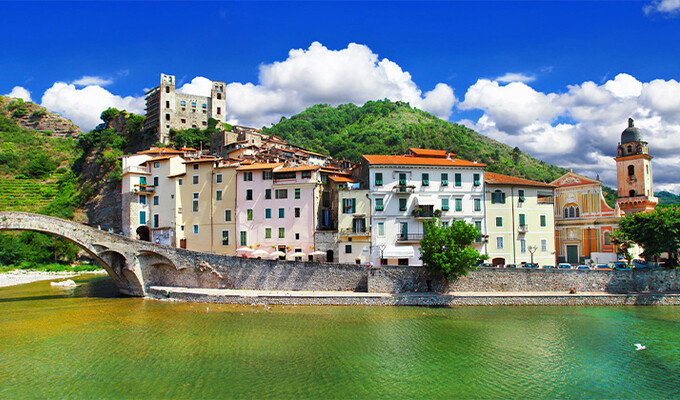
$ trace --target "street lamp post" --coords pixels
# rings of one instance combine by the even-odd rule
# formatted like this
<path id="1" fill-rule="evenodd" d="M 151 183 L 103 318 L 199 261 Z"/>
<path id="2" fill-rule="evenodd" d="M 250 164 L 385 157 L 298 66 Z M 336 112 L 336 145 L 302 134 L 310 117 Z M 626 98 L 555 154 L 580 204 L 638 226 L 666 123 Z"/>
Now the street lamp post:
<path id="1" fill-rule="evenodd" d="M 532 246 L 528 246 L 528 249 L 531 255 L 531 264 L 533 264 L 533 260 L 534 254 L 537 250 L 538 248 L 539 247 L 534 245 Z"/>

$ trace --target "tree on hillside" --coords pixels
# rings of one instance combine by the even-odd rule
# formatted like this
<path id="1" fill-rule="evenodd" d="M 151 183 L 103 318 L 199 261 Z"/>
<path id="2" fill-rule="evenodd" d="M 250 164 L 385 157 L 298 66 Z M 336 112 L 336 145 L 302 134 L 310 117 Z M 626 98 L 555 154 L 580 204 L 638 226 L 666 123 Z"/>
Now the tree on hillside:
<path id="1" fill-rule="evenodd" d="M 426 267 L 442 275 L 447 279 L 453 279 L 467 275 L 468 271 L 476 269 L 477 260 L 489 258 L 481 254 L 470 245 L 479 237 L 480 233 L 473 225 L 467 223 L 463 220 L 455 220 L 448 226 L 444 226 L 438 218 L 432 221 L 425 221 L 426 233 L 420 243 L 421 259 Z"/>
<path id="2" fill-rule="evenodd" d="M 680 248 L 680 208 L 664 208 L 654 210 L 653 212 L 628 215 L 621 219 L 619 225 L 620 237 L 627 240 L 631 240 L 645 249 L 642 255 L 646 260 L 665 252 L 669 253 L 669 261 L 667 265 L 674 267 L 678 265 L 678 251 Z"/>

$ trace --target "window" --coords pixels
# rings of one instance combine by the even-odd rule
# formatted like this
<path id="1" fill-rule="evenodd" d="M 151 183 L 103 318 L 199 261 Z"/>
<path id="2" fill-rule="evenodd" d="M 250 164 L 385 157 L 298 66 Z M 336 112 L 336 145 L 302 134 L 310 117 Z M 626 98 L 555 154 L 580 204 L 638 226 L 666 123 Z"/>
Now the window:
<path id="1" fill-rule="evenodd" d="M 272 180 L 273 178 L 273 176 L 272 171 L 268 171 L 266 170 L 262 172 L 262 179 L 265 180 Z"/>
<path id="2" fill-rule="evenodd" d="M 448 211 L 449 209 L 449 200 L 448 198 L 444 198 L 440 201 L 442 201 L 442 211 Z"/>
<path id="3" fill-rule="evenodd" d="M 193 233 L 195 234 L 199 234 L 199 226 L 197 225 L 193 225 Z"/>
<path id="4" fill-rule="evenodd" d="M 178 215 L 179 214 L 182 214 L 182 209 L 180 206 L 177 210 Z"/>
<path id="5" fill-rule="evenodd" d="M 352 214 L 356 212 L 356 199 L 352 198 L 350 199 L 343 199 L 343 213 L 346 214 Z"/>
<path id="6" fill-rule="evenodd" d="M 240 246 L 246 246 L 247 244 L 247 232 L 245 231 L 241 231 L 240 234 Z"/>
<path id="7" fill-rule="evenodd" d="M 351 254 L 352 252 L 352 245 L 348 245 L 350 244 L 346 245 L 345 246 L 345 253 L 347 254 Z"/>
<path id="8" fill-rule="evenodd" d="M 193 183 L 195 185 L 199 183 L 199 175 L 193 175 L 192 178 L 192 185 Z"/>
<path id="9" fill-rule="evenodd" d="M 180 105 L 182 106 L 186 106 L 186 101 L 180 101 Z"/>
<path id="10" fill-rule="evenodd" d="M 246 192 L 246 200 L 253 200 L 253 190 L 251 189 L 247 189 Z"/>
<path id="11" fill-rule="evenodd" d="M 265 228 L 265 238 L 267 239 L 271 238 L 271 228 Z"/>
<path id="12" fill-rule="evenodd" d="M 227 230 L 222 230 L 222 245 L 227 246 L 229 245 L 229 231 Z"/>
<path id="13" fill-rule="evenodd" d="M 300 199 L 301 191 L 301 189 L 299 188 L 295 188 L 294 191 L 294 198 L 296 199 Z"/>
<path id="14" fill-rule="evenodd" d="M 524 239 L 520 239 L 520 252 L 524 254 L 525 252 L 526 254 L 526 240 Z"/>
<path id="15" fill-rule="evenodd" d="M 310 171 L 302 171 L 301 176 L 302 179 L 310 179 L 312 175 L 312 172 Z"/>
<path id="16" fill-rule="evenodd" d="M 634 165 L 629 165 L 628 168 L 628 175 L 630 176 L 634 176 L 635 174 L 635 169 Z"/>
<path id="17" fill-rule="evenodd" d="M 265 211 L 265 219 L 271 219 L 271 208 L 266 208 Z"/>
<path id="18" fill-rule="evenodd" d="M 384 209 L 383 198 L 376 198 L 375 201 L 375 210 L 378 211 L 383 211 Z"/>
<path id="19" fill-rule="evenodd" d="M 231 222 L 232 220 L 232 210 L 225 210 L 224 213 L 224 218 L 225 222 Z"/>
<path id="20" fill-rule="evenodd" d="M 178 180 L 178 185 L 182 186 L 181 185 L 183 184 L 183 180 L 184 179 L 180 178 Z"/>
<path id="21" fill-rule="evenodd" d="M 146 178 L 147 177 L 139 177 L 139 185 L 144 186 L 146 186 L 147 183 Z"/>
<path id="22" fill-rule="evenodd" d="M 147 201 L 146 200 L 146 196 L 144 195 L 139 195 L 138 198 L 138 203 L 142 205 L 146 205 Z"/>
<path id="23" fill-rule="evenodd" d="M 496 217 L 496 227 L 502 227 L 503 225 L 503 218 L 501 217 Z"/>
<path id="24" fill-rule="evenodd" d="M 542 227 L 546 227 L 547 225 L 546 215 L 541 215 L 540 218 L 540 226 Z"/>
<path id="25" fill-rule="evenodd" d="M 185 118 L 181 118 L 180 120 L 181 124 L 185 124 L 186 123 L 186 119 Z"/>
<path id="26" fill-rule="evenodd" d="M 480 176 L 482 176 L 478 173 L 475 173 L 473 176 L 474 186 L 479 186 L 481 185 Z"/>
<path id="27" fill-rule="evenodd" d="M 476 239 L 475 242 L 480 243 L 482 242 L 482 222 L 480 221 L 474 221 L 474 223 L 475 227 L 480 234 Z"/>
<path id="28" fill-rule="evenodd" d="M 401 186 L 405 186 L 406 184 L 406 173 L 399 173 L 399 185 Z"/>
<path id="29" fill-rule="evenodd" d="M 279 208 L 278 213 L 278 217 L 281 218 L 285 218 L 285 209 L 283 208 Z"/>
<path id="30" fill-rule="evenodd" d="M 503 249 L 503 237 L 497 237 L 496 240 L 496 248 L 499 249 Z"/>
<path id="31" fill-rule="evenodd" d="M 252 172 L 244 172 L 244 181 L 252 181 Z"/>
<path id="32" fill-rule="evenodd" d="M 612 242 L 611 241 L 611 233 L 607 231 L 604 234 L 604 238 L 603 242 L 605 246 L 611 246 Z"/>
<path id="33" fill-rule="evenodd" d="M 378 222 L 377 226 L 378 228 L 378 236 L 383 237 L 385 233 L 384 232 L 384 222 Z"/>
<path id="34" fill-rule="evenodd" d="M 520 202 L 524 202 L 525 200 L 525 191 L 522 189 L 518 189 L 518 199 Z"/>
<path id="35" fill-rule="evenodd" d="M 253 209 L 247 209 L 247 219 L 248 221 L 252 221 L 253 219 Z"/>
<path id="36" fill-rule="evenodd" d="M 375 186 L 382 186 L 383 184 L 383 174 L 381 173 L 375 173 Z"/>
<path id="37" fill-rule="evenodd" d="M 144 211 L 140 211 L 139 214 L 139 224 L 141 225 L 145 225 L 146 223 L 146 212 Z"/>
<path id="38" fill-rule="evenodd" d="M 481 211 L 481 199 L 477 198 L 475 198 L 474 201 L 474 211 L 478 212 Z"/>
<path id="39" fill-rule="evenodd" d="M 519 214 L 519 225 L 522 226 L 526 226 L 526 215 L 524 214 Z"/>
<path id="40" fill-rule="evenodd" d="M 197 170 L 199 169 L 199 165 L 197 164 L 193 164 L 193 170 Z"/>
<path id="41" fill-rule="evenodd" d="M 422 185 L 425 186 L 429 186 L 429 173 L 423 173 L 422 176 Z"/>
<path id="42" fill-rule="evenodd" d="M 542 252 L 546 252 L 547 250 L 547 240 L 545 239 L 541 239 L 541 250 Z"/>
<path id="43" fill-rule="evenodd" d="M 221 115 L 221 107 L 217 107 L 217 114 L 220 115 Z"/>
<path id="44" fill-rule="evenodd" d="M 165 119 L 166 121 L 170 121 L 170 114 L 165 114 Z"/>
<path id="45" fill-rule="evenodd" d="M 455 185 L 456 187 L 460 187 L 462 184 L 462 174 L 458 173 L 457 172 L 454 176 L 455 180 Z"/>
<path id="46" fill-rule="evenodd" d="M 223 175 L 221 174 L 216 174 L 216 183 L 218 183 L 218 184 L 223 182 Z"/>
<path id="47" fill-rule="evenodd" d="M 281 227 L 279 227 L 278 230 L 278 237 L 281 238 L 285 238 L 285 228 Z"/>
<path id="48" fill-rule="evenodd" d="M 159 164 L 160 166 L 159 162 L 154 162 L 153 164 L 153 168 L 159 168 Z"/>
<path id="49" fill-rule="evenodd" d="M 159 203 L 159 197 L 160 196 L 156 195 L 154 196 L 153 197 L 153 205 L 158 205 Z"/>
<path id="50" fill-rule="evenodd" d="M 275 198 L 278 199 L 287 199 L 287 189 L 276 189 L 275 192 Z"/>
<path id="51" fill-rule="evenodd" d="M 223 199 L 222 194 L 222 190 L 218 190 L 216 191 L 216 195 L 215 197 L 216 201 L 221 201 Z"/>
<path id="52" fill-rule="evenodd" d="M 153 186 L 157 187 L 158 185 L 159 187 L 159 178 L 157 177 L 153 177 Z"/>
<path id="53" fill-rule="evenodd" d="M 500 190 L 497 190 L 492 193 L 492 199 L 491 203 L 494 204 L 505 204 L 505 193 Z"/>
<path id="54" fill-rule="evenodd" d="M 199 193 L 193 193 L 192 207 L 192 211 L 194 212 L 198 212 L 199 210 Z"/>
<path id="55" fill-rule="evenodd" d="M 207 104 L 202 104 L 202 108 L 207 108 Z"/>
<path id="56" fill-rule="evenodd" d="M 441 176 L 441 185 L 444 186 L 448 186 L 448 173 L 442 173 Z"/>
<path id="57" fill-rule="evenodd" d="M 299 233 L 295 233 L 295 240 L 299 240 L 300 239 L 300 235 Z M 301 252 L 301 249 L 296 249 L 296 252 Z"/>
<path id="58" fill-rule="evenodd" d="M 295 218 L 299 218 L 301 214 L 301 209 L 298 207 L 297 206 L 294 210 L 294 214 Z"/>
<path id="59" fill-rule="evenodd" d="M 462 211 L 462 199 L 460 198 L 456 198 L 455 201 L 455 211 L 460 212 Z"/>
<path id="60" fill-rule="evenodd" d="M 265 189 L 265 199 L 271 199 L 271 189 Z"/>
<path id="61" fill-rule="evenodd" d="M 407 199 L 400 198 L 399 201 L 399 211 L 406 211 L 407 209 Z"/>

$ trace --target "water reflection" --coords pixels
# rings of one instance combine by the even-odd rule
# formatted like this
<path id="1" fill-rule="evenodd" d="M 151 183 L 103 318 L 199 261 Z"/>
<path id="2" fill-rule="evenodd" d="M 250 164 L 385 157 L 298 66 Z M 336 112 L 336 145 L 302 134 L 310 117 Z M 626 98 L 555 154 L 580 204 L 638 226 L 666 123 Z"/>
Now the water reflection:
<path id="1" fill-rule="evenodd" d="M 51 288 L 47 281 L 0 290 L 0 398 L 48 397 L 109 398 L 433 398 L 672 398 L 680 396 L 675 380 L 680 372 L 680 339 L 676 336 L 680 311 L 671 307 L 465 307 L 454 308 L 380 307 L 259 307 L 165 302 L 119 296 L 108 278 L 78 278 L 84 285 L 69 291 Z M 647 343 L 648 350 L 636 353 L 632 343 Z"/>

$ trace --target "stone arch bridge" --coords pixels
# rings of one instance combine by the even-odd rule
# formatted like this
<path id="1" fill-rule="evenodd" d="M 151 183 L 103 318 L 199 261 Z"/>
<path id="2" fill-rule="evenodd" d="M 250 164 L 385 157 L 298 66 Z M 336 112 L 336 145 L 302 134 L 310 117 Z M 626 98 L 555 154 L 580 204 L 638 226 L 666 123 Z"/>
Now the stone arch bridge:
<path id="1" fill-rule="evenodd" d="M 279 290 L 365 290 L 367 273 L 366 266 L 301 262 L 279 262 L 271 260 L 250 259 L 186 250 L 130 238 L 71 221 L 49 216 L 19 212 L 0 212 L 0 230 L 15 231 L 29 230 L 56 235 L 72 242 L 85 251 L 106 270 L 122 293 L 134 296 L 146 296 L 151 286 L 174 287 Z"/>

